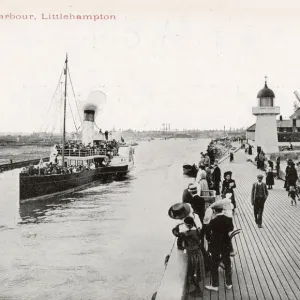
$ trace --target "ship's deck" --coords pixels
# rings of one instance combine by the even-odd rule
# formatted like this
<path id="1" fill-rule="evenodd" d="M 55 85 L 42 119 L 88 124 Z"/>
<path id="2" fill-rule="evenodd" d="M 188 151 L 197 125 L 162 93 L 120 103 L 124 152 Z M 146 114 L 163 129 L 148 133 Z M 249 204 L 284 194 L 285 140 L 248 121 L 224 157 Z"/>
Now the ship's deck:
<path id="1" fill-rule="evenodd" d="M 292 206 L 286 192 L 283 188 L 283 181 L 279 180 L 275 180 L 275 186 L 269 192 L 269 196 L 265 205 L 263 220 L 263 228 L 259 229 L 254 222 L 253 210 L 250 201 L 250 196 L 252 184 L 256 181 L 257 174 L 262 173 L 253 166 L 250 162 L 246 162 L 247 157 L 242 150 L 235 154 L 235 162 L 230 164 L 227 159 L 221 166 L 222 173 L 228 170 L 233 171 L 233 177 L 236 181 L 237 186 L 236 190 L 237 212 L 234 217 L 235 228 L 241 228 L 242 232 L 234 238 L 234 246 L 237 251 L 237 255 L 232 259 L 233 265 L 233 290 L 225 290 L 224 271 L 220 269 L 220 285 L 219 292 L 212 292 L 205 290 L 203 297 L 194 297 L 188 296 L 188 292 L 194 288 L 187 286 L 185 300 L 197 299 L 214 300 L 238 300 L 243 299 L 248 300 L 295 299 L 300 299 L 300 201 L 297 206 Z M 207 278 L 205 284 L 209 284 L 209 278 Z"/>

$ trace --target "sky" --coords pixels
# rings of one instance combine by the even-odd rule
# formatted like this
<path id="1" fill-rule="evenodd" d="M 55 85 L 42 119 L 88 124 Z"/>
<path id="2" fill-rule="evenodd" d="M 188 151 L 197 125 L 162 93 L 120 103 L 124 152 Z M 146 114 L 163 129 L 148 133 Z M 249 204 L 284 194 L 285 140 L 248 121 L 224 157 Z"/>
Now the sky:
<path id="1" fill-rule="evenodd" d="M 0 132 L 59 131 L 62 112 L 56 113 L 52 109 L 58 106 L 60 94 L 51 102 L 63 67 L 66 52 L 69 58 L 69 69 L 77 100 L 84 102 L 92 91 L 99 90 L 106 94 L 106 101 L 101 101 L 96 120 L 97 127 L 105 129 L 114 128 L 143 130 L 161 129 L 163 123 L 171 123 L 171 129 L 216 129 L 248 127 L 256 121 L 251 108 L 257 105 L 257 93 L 264 85 L 265 76 L 268 76 L 268 85 L 275 93 L 275 105 L 280 107 L 282 116 L 287 119 L 293 112 L 294 90 L 300 91 L 300 23 L 299 12 L 300 4 L 295 1 L 232 1 L 154 0 L 132 1 L 100 0 L 70 1 L 0 0 L 0 100 L 1 107 Z M 114 15 L 114 20 L 57 20 L 41 19 L 49 14 Z M 1 15 L 10 14 L 18 15 L 34 15 L 34 20 L 2 20 Z M 67 131 L 75 130 L 72 118 L 68 117 Z M 75 113 L 74 98 L 70 87 L 68 93 L 71 105 Z"/>

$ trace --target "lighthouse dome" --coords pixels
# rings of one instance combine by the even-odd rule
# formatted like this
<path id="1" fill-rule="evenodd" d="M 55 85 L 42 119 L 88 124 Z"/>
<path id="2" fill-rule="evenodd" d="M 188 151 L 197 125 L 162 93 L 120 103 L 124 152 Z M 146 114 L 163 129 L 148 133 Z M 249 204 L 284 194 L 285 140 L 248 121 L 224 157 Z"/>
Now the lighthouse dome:
<path id="1" fill-rule="evenodd" d="M 258 92 L 257 97 L 258 98 L 275 98 L 275 96 L 274 92 L 270 89 L 268 88 L 267 83 L 265 83 L 265 87 Z"/>

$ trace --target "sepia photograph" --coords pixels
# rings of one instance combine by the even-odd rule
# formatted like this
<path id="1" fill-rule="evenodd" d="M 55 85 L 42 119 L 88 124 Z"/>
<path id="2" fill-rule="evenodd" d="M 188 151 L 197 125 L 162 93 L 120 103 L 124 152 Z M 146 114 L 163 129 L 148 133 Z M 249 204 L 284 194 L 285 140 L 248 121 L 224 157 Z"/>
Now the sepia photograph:
<path id="1" fill-rule="evenodd" d="M 192 0 L 85 0 L 0 0 L 0 105 L 0 300 L 300 300 L 300 13 L 300 3 L 295 0 L 282 1 Z"/>

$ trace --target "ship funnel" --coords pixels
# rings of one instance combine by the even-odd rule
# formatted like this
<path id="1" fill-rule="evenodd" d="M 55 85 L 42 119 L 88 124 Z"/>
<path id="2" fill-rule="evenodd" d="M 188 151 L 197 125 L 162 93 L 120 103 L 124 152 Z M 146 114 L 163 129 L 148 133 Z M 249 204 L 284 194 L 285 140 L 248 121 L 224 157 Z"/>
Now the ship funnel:
<path id="1" fill-rule="evenodd" d="M 92 91 L 88 97 L 87 101 L 83 102 L 82 105 L 83 109 L 83 113 L 82 136 L 82 142 L 85 146 L 86 145 L 90 144 L 91 146 L 93 145 L 94 135 L 94 128 L 95 118 L 97 113 L 100 109 L 98 108 L 103 108 L 102 104 L 104 104 L 106 100 L 106 96 L 103 92 L 99 91 Z"/>

